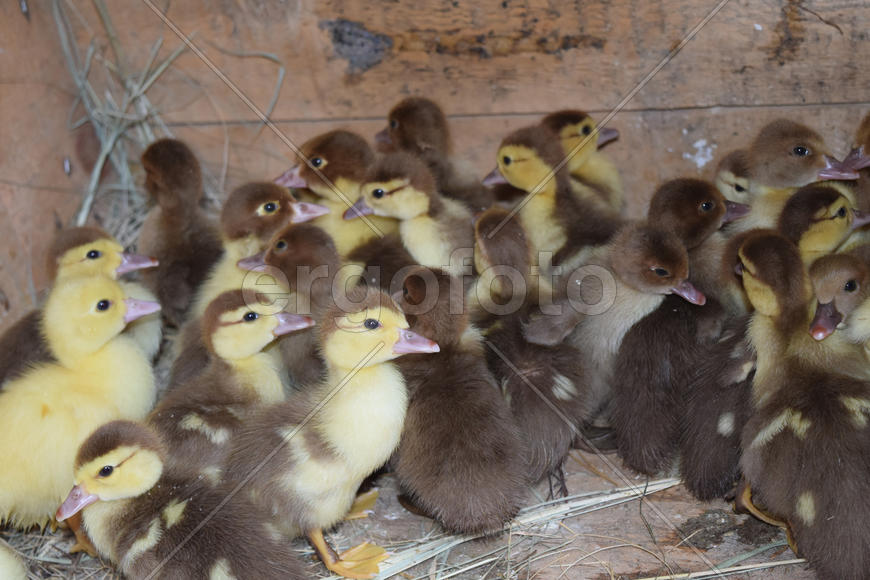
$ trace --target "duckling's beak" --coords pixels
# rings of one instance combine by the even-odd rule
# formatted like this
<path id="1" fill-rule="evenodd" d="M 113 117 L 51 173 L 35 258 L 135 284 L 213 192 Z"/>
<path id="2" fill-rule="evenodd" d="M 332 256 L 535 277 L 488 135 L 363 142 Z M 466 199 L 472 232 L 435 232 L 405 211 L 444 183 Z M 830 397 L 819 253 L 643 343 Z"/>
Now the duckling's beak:
<path id="1" fill-rule="evenodd" d="M 142 255 L 126 253 L 120 253 L 121 258 L 121 262 L 115 271 L 118 276 L 122 275 L 126 273 L 141 269 L 155 267 L 159 265 L 159 261 L 155 258 Z"/>
<path id="2" fill-rule="evenodd" d="M 723 219 L 723 225 L 745 216 L 750 212 L 750 206 L 746 204 L 725 200 L 726 212 Z"/>
<path id="3" fill-rule="evenodd" d="M 486 186 L 491 186 L 499 184 L 507 184 L 509 183 L 503 175 L 498 167 L 493 170 L 483 179 L 482 184 Z"/>
<path id="4" fill-rule="evenodd" d="M 867 167 L 870 166 L 870 157 L 866 156 L 864 152 L 864 147 L 863 145 L 857 148 L 853 148 L 843 162 L 851 170 L 858 171 Z"/>
<path id="5" fill-rule="evenodd" d="M 870 223 L 870 213 L 857 210 L 853 210 L 853 219 L 850 227 L 852 230 L 857 229 L 861 227 Z"/>
<path id="6" fill-rule="evenodd" d="M 309 221 L 316 218 L 330 213 L 329 208 L 316 204 L 305 202 L 295 202 L 293 205 L 294 210 L 293 215 L 291 218 L 291 223 L 300 223 Z"/>
<path id="7" fill-rule="evenodd" d="M 857 180 L 859 176 L 856 170 L 851 167 L 847 164 L 839 161 L 832 157 L 825 155 L 825 159 L 826 167 L 818 172 L 817 176 L 819 180 L 842 180 L 846 181 Z"/>
<path id="8" fill-rule="evenodd" d="M 302 166 L 298 165 L 286 171 L 280 176 L 274 180 L 275 183 L 282 186 L 290 188 L 303 188 L 307 187 L 307 182 L 300 174 Z"/>
<path id="9" fill-rule="evenodd" d="M 619 134 L 618 130 L 610 128 L 599 128 L 598 133 L 597 143 L 597 147 L 600 148 L 609 143 L 619 138 Z"/>
<path id="10" fill-rule="evenodd" d="M 140 300 L 133 298 L 125 298 L 124 302 L 126 306 L 126 311 L 124 315 L 124 322 L 128 324 L 144 316 L 160 311 L 161 307 L 159 303 L 151 301 Z"/>
<path id="11" fill-rule="evenodd" d="M 72 488 L 67 497 L 57 510 L 54 518 L 59 522 L 63 521 L 71 517 L 87 506 L 99 500 L 97 496 L 93 494 L 89 494 L 85 488 L 81 485 L 77 485 Z"/>
<path id="12" fill-rule="evenodd" d="M 687 280 L 685 280 L 678 285 L 672 288 L 672 292 L 682 297 L 690 303 L 698 305 L 704 305 L 706 302 L 706 298 L 704 294 L 698 290 Z"/>
<path id="13" fill-rule="evenodd" d="M 361 196 L 354 204 L 343 213 L 343 220 L 349 220 L 366 215 L 372 215 L 374 212 L 372 208 L 366 203 L 365 198 Z"/>
<path id="14" fill-rule="evenodd" d="M 843 318 L 841 313 L 837 311 L 833 301 L 823 304 L 818 302 L 815 314 L 810 326 L 810 333 L 815 340 L 822 341 L 833 333 Z"/>
<path id="15" fill-rule="evenodd" d="M 437 343 L 414 332 L 406 329 L 399 329 L 399 340 L 393 345 L 393 354 L 430 353 L 435 353 L 440 352 L 440 348 Z"/>
<path id="16" fill-rule="evenodd" d="M 250 271 L 254 271 L 266 265 L 265 259 L 266 251 L 263 251 L 259 253 L 242 259 L 237 262 L 237 267 L 243 270 Z"/>
<path id="17" fill-rule="evenodd" d="M 392 140 L 390 136 L 388 128 L 385 128 L 375 134 L 374 138 L 375 144 L 388 145 L 393 145 Z"/>
<path id="18" fill-rule="evenodd" d="M 292 332 L 314 326 L 315 322 L 311 317 L 283 312 L 280 312 L 274 315 L 280 323 L 275 327 L 272 332 L 274 336 L 280 336 Z"/>

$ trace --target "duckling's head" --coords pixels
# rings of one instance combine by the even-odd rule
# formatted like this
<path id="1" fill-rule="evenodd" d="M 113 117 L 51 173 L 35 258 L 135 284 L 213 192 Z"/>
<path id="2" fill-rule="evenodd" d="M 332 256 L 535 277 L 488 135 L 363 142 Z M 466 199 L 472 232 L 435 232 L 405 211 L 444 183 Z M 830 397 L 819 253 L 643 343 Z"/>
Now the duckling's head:
<path id="1" fill-rule="evenodd" d="M 128 323 L 143 316 L 159 311 L 159 304 L 125 297 L 123 290 L 117 282 L 105 276 L 88 276 L 58 280 L 52 289 L 44 308 L 43 321 L 43 330 L 59 360 L 63 363 L 76 357 L 95 352 L 120 333 Z"/>
<path id="2" fill-rule="evenodd" d="M 480 276 L 486 272 L 488 280 L 482 281 L 490 286 L 487 289 L 491 295 L 510 298 L 513 294 L 512 279 L 503 269 L 510 268 L 524 276 L 530 273 L 531 260 L 529 245 L 524 231 L 518 220 L 512 219 L 508 210 L 498 206 L 492 206 L 476 218 L 474 224 L 475 243 L 474 250 L 474 263 L 476 272 Z M 506 284 L 506 280 L 511 280 L 510 284 Z"/>
<path id="3" fill-rule="evenodd" d="M 315 137 L 303 144 L 300 150 L 301 154 L 297 165 L 286 172 L 274 181 L 281 186 L 296 188 L 306 188 L 319 197 L 333 201 L 343 201 L 342 196 L 351 201 L 356 200 L 358 186 L 364 178 L 368 168 L 375 160 L 374 153 L 368 143 L 360 136 L 347 130 L 334 130 Z M 342 195 L 338 194 L 335 189 L 339 190 Z"/>
<path id="4" fill-rule="evenodd" d="M 370 366 L 386 362 L 404 354 L 439 352 L 438 343 L 410 330 L 406 317 L 389 295 L 376 288 L 357 286 L 348 291 L 347 295 L 340 298 L 325 316 L 321 325 L 320 337 L 321 351 L 328 363 L 337 368 L 352 369 L 359 365 Z"/>
<path id="5" fill-rule="evenodd" d="M 749 203 L 753 197 L 750 188 L 750 174 L 749 151 L 745 149 L 739 149 L 730 152 L 719 161 L 716 171 L 714 181 L 716 187 L 727 199 L 741 203 Z"/>
<path id="6" fill-rule="evenodd" d="M 589 160 L 591 153 L 619 137 L 619 133 L 616 129 L 608 128 L 599 128 L 597 136 L 593 137 L 597 127 L 595 121 L 585 112 L 578 110 L 561 110 L 545 116 L 540 123 L 558 136 L 565 156 L 569 156 L 568 167 L 571 172 L 577 171 Z"/>
<path id="7" fill-rule="evenodd" d="M 209 304 L 203 316 L 202 328 L 204 341 L 209 350 L 224 360 L 237 360 L 247 358 L 259 352 L 276 338 L 285 334 L 313 326 L 315 322 L 310 317 L 282 312 L 272 313 L 273 309 L 268 308 L 259 302 L 255 293 L 250 291 L 234 290 L 222 293 Z"/>
<path id="8" fill-rule="evenodd" d="M 779 233 L 772 230 L 755 230 L 748 232 L 738 250 L 738 270 L 742 278 L 743 286 L 750 302 L 756 311 L 765 316 L 776 319 L 783 325 L 789 326 L 806 322 L 806 306 L 812 291 L 798 248 L 790 241 Z"/>
<path id="9" fill-rule="evenodd" d="M 375 135 L 376 146 L 380 152 L 405 151 L 418 155 L 432 152 L 442 155 L 449 155 L 451 146 L 450 135 L 447 119 L 439 105 L 429 99 L 421 97 L 407 97 L 393 107 L 388 116 L 388 126 Z"/>
<path id="10" fill-rule="evenodd" d="M 817 258 L 833 251 L 842 244 L 853 230 L 870 222 L 870 216 L 852 208 L 849 200 L 843 193 L 844 185 L 835 181 L 822 184 L 813 184 L 803 187 L 790 197 L 783 209 L 778 222 L 778 231 L 793 243 L 797 245 L 806 262 L 810 263 Z"/>
<path id="11" fill-rule="evenodd" d="M 314 204 L 295 201 L 287 188 L 268 182 L 256 182 L 240 186 L 231 193 L 224 204 L 221 213 L 221 228 L 227 240 L 236 240 L 250 236 L 258 237 L 265 245 L 273 234 L 287 223 L 301 223 L 329 213 L 328 208 Z"/>
<path id="12" fill-rule="evenodd" d="M 79 447 L 74 468 L 74 486 L 56 513 L 56 519 L 61 522 L 97 501 L 112 501 L 138 497 L 154 487 L 162 475 L 166 451 L 164 444 L 150 428 L 142 424 L 129 421 L 112 421 L 101 426 L 88 437 Z"/>
<path id="13" fill-rule="evenodd" d="M 79 276 L 106 276 L 115 279 L 121 275 L 139 269 L 158 266 L 158 261 L 154 258 L 123 252 L 123 247 L 108 233 L 97 227 L 84 226 L 62 230 L 57 233 L 47 254 L 47 270 L 52 279 Z"/>
<path id="14" fill-rule="evenodd" d="M 615 274 L 625 283 L 642 292 L 652 294 L 677 294 L 693 304 L 703 305 L 706 301 L 705 296 L 688 281 L 689 272 L 688 255 L 686 248 L 674 234 L 668 231 L 642 223 L 636 223 L 623 227 L 615 236 L 610 247 L 611 265 Z"/>
<path id="15" fill-rule="evenodd" d="M 370 167 L 360 191 L 360 197 L 355 205 L 344 213 L 344 219 L 353 219 L 362 215 L 370 214 L 402 220 L 408 220 L 431 212 L 439 207 L 440 199 L 435 180 L 431 172 L 424 162 L 408 153 L 399 152 L 385 155 Z"/>
<path id="16" fill-rule="evenodd" d="M 809 275 L 817 302 L 815 315 L 810 326 L 810 333 L 817 340 L 822 340 L 834 332 L 838 326 L 843 321 L 870 296 L 870 271 L 863 261 L 850 253 L 826 255 L 815 261 L 810 268 Z"/>
<path id="17" fill-rule="evenodd" d="M 195 207 L 201 199 L 203 190 L 200 164 L 193 153 L 186 144 L 178 139 L 159 139 L 147 147 L 140 160 L 146 173 L 145 187 L 148 192 L 164 210 L 179 210 L 185 208 Z"/>
<path id="18" fill-rule="evenodd" d="M 648 212 L 648 221 L 673 232 L 682 240 L 687 249 L 695 248 L 725 224 L 747 214 L 750 206 L 729 201 L 709 182 L 693 178 L 682 178 L 668 181 L 661 185 L 652 196 Z"/>
<path id="19" fill-rule="evenodd" d="M 749 149 L 750 174 L 752 181 L 764 186 L 780 188 L 800 187 L 824 178 L 819 175 L 827 167 L 826 158 L 830 153 L 822 137 L 812 129 L 802 124 L 786 119 L 777 119 L 764 126 L 754 139 Z"/>
<path id="20" fill-rule="evenodd" d="M 485 185 L 499 183 L 499 175 L 511 185 L 528 193 L 537 190 L 539 195 L 554 195 L 559 188 L 567 185 L 568 176 L 567 169 L 559 166 L 566 156 L 556 135 L 548 128 L 542 125 L 518 129 L 506 137 L 502 142 L 498 151 L 497 168 L 484 181 Z M 553 177 L 549 178 L 554 171 Z"/>
<path id="21" fill-rule="evenodd" d="M 458 342 L 467 326 L 468 321 L 464 306 L 463 282 L 443 270 L 419 266 L 409 271 L 402 282 L 402 288 L 394 294 L 393 298 L 404 313 L 412 330 L 444 346 Z"/>

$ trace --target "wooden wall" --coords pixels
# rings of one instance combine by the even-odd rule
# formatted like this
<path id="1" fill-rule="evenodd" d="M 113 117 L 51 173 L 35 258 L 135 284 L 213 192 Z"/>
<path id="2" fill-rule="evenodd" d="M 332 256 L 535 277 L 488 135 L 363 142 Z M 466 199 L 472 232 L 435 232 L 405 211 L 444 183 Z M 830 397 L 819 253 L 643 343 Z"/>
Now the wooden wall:
<path id="1" fill-rule="evenodd" d="M 711 0 L 575 0 L 571 2 L 532 0 L 418 2 L 317 0 L 214 0 L 206 2 L 156 0 L 156 4 L 261 111 L 272 99 L 280 67 L 266 58 L 240 55 L 264 52 L 277 56 L 286 72 L 272 117 L 279 129 L 295 143 L 340 125 L 370 137 L 379 129 L 390 106 L 406 95 L 424 95 L 439 101 L 449 114 L 459 153 L 484 174 L 492 165 L 496 146 L 504 134 L 560 107 L 583 108 L 602 118 L 719 4 Z M 607 151 L 622 164 L 630 204 L 625 213 L 639 218 L 657 181 L 680 175 L 710 176 L 718 156 L 745 142 L 759 125 L 776 116 L 796 117 L 819 129 L 840 156 L 847 150 L 853 128 L 867 110 L 870 8 L 861 0 L 730 0 L 610 123 L 623 134 Z M 94 146 L 86 131 L 69 132 L 66 125 L 76 90 L 66 70 L 49 1 L 30 1 L 30 21 L 20 15 L 17 2 L 0 3 L 0 228 L 5 238 L 0 250 L 0 330 L 32 306 L 46 281 L 41 258 L 57 218 L 68 223 L 80 200 Z M 273 178 L 294 161 L 292 153 L 203 61 L 187 50 L 148 93 L 173 133 L 191 143 L 212 175 L 225 176 L 224 191 L 249 180 Z M 181 42 L 145 2 L 107 1 L 128 69 L 141 69 L 155 40 L 162 37 L 165 56 Z M 78 45 L 84 49 L 94 36 L 105 47 L 106 38 L 92 3 L 64 2 L 73 22 Z M 64 157 L 72 161 L 72 174 L 64 173 Z"/>

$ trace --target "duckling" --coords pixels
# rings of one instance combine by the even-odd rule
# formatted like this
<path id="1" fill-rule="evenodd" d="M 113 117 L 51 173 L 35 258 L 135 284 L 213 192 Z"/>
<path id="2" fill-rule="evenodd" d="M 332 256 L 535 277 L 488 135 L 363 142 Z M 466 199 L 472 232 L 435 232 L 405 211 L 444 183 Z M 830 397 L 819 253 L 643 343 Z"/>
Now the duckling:
<path id="1" fill-rule="evenodd" d="M 726 154 L 718 163 L 714 179 L 714 183 L 719 192 L 730 201 L 746 204 L 751 203 L 753 196 L 750 190 L 750 180 L 749 176 L 750 170 L 749 153 L 748 149 L 737 149 Z"/>
<path id="2" fill-rule="evenodd" d="M 27 580 L 27 570 L 24 563 L 14 550 L 4 543 L 0 545 L 0 576 L 8 580 Z"/>
<path id="3" fill-rule="evenodd" d="M 264 514 L 260 514 L 244 495 L 228 487 L 211 488 L 200 480 L 187 478 L 174 473 L 167 460 L 171 455 L 171 441 L 162 439 L 146 425 L 128 421 L 113 421 L 99 427 L 78 448 L 73 475 L 74 485 L 56 512 L 58 522 L 81 513 L 84 528 L 102 557 L 116 565 L 127 579 L 176 578 L 301 579 L 306 577 L 292 547 L 273 534 Z"/>
<path id="4" fill-rule="evenodd" d="M 436 187 L 443 195 L 464 203 L 472 213 L 482 212 L 494 202 L 492 193 L 476 178 L 470 166 L 464 167 L 460 160 L 451 154 L 452 144 L 449 128 L 446 117 L 438 104 L 424 97 L 409 97 L 402 100 L 391 109 L 388 116 L 388 126 L 375 135 L 375 142 L 379 150 L 384 153 L 403 151 L 421 159 L 428 166 L 436 181 Z"/>
<path id="5" fill-rule="evenodd" d="M 345 257 L 355 248 L 371 240 L 397 232 L 399 222 L 392 218 L 369 216 L 364 220 L 346 222 L 341 215 L 359 198 L 359 189 L 368 168 L 375 162 L 375 155 L 366 141 L 357 134 L 344 130 L 334 130 L 315 137 L 302 145 L 300 163 L 275 180 L 280 185 L 296 188 L 307 188 L 313 195 L 313 201 L 328 208 L 330 212 L 315 219 L 312 223 L 324 229 L 332 238 L 340 256 Z"/>
<path id="6" fill-rule="evenodd" d="M 596 124 L 587 113 L 576 110 L 563 110 L 549 114 L 542 119 L 541 124 L 547 127 L 558 136 L 564 154 L 568 159 L 567 167 L 571 175 L 571 189 L 581 200 L 593 202 L 599 207 L 616 215 L 620 215 L 623 205 L 623 184 L 617 168 L 599 149 L 619 137 L 619 131 L 611 128 L 602 128 L 597 130 L 596 142 L 581 146 L 583 142 L 596 132 Z"/>
<path id="7" fill-rule="evenodd" d="M 157 258 L 160 263 L 159 268 L 144 275 L 142 280 L 158 298 L 162 306 L 162 313 L 168 324 L 180 328 L 196 291 L 222 253 L 221 239 L 214 219 L 199 206 L 203 196 L 202 176 L 199 162 L 185 143 L 174 139 L 161 139 L 151 144 L 142 155 L 142 165 L 146 172 L 145 187 L 156 206 L 149 211 L 141 230 L 138 243 L 139 250 Z"/>
<path id="8" fill-rule="evenodd" d="M 561 495 L 566 495 L 562 465 L 576 438 L 580 437 L 583 424 L 595 411 L 587 395 L 582 367 L 577 363 L 581 355 L 574 346 L 563 343 L 547 347 L 530 343 L 523 337 L 521 324 L 531 311 L 541 308 L 556 292 L 546 278 L 531 276 L 529 251 L 524 231 L 516 220 L 504 221 L 508 214 L 507 210 L 493 207 L 486 212 L 475 222 L 475 266 L 479 274 L 473 294 L 483 294 L 477 309 L 487 314 L 489 319 L 484 327 L 489 365 L 501 388 L 526 442 L 529 480 L 535 483 L 547 475 L 551 485 L 550 495 L 555 496 L 553 482 L 558 483 Z M 558 292 L 563 292 L 556 281 Z"/>
<path id="9" fill-rule="evenodd" d="M 57 362 L 39 364 L 16 379 L 6 382 L 0 397 L 0 421 L 5 426 L 0 436 L 0 459 L 5 467 L 0 475 L 0 518 L 20 528 L 46 524 L 66 492 L 77 447 L 93 429 L 104 422 L 118 418 L 141 419 L 150 409 L 155 399 L 155 386 L 150 363 L 133 340 L 121 333 L 125 325 L 139 317 L 159 311 L 159 305 L 126 297 L 118 283 L 102 275 L 61 280 L 55 284 L 44 307 L 42 331 Z"/>
<path id="10" fill-rule="evenodd" d="M 384 156 L 371 167 L 361 188 L 361 196 L 351 209 L 345 211 L 344 218 L 349 219 L 370 214 L 393 217 L 400 220 L 399 233 L 406 249 L 419 264 L 434 268 L 440 268 L 460 277 L 466 270 L 464 251 L 470 251 L 473 246 L 473 238 L 470 212 L 460 202 L 440 196 L 434 178 L 423 162 L 407 153 L 395 153 Z"/>
<path id="11" fill-rule="evenodd" d="M 327 365 L 327 380 L 319 385 L 308 386 L 295 399 L 257 411 L 246 422 L 236 440 L 226 472 L 245 479 L 246 494 L 267 513 L 274 514 L 270 522 L 287 536 L 306 535 L 326 566 L 335 573 L 354 578 L 370 577 L 377 573 L 377 564 L 384 556 L 382 549 L 365 544 L 338 556 L 326 542 L 321 532 L 342 519 L 353 503 L 356 491 L 363 479 L 385 463 L 399 444 L 408 401 L 405 380 L 392 360 L 404 354 L 438 352 L 436 343 L 409 330 L 405 317 L 389 296 L 380 291 L 356 286 L 347 293 L 347 303 L 332 307 L 322 320 L 320 335 L 322 353 Z"/>
<path id="12" fill-rule="evenodd" d="M 390 293 L 394 292 L 399 288 L 402 281 L 402 274 L 407 268 L 419 265 L 405 247 L 398 233 L 394 233 L 380 238 L 376 238 L 358 247 L 347 256 L 347 265 L 354 265 L 363 270 L 363 280 L 366 285 L 376 288 L 380 288 Z"/>
<path id="13" fill-rule="evenodd" d="M 841 332 L 849 342 L 865 344 L 870 337 L 870 328 L 866 325 L 870 318 L 870 303 L 866 302 L 870 294 L 870 270 L 866 261 L 853 253 L 840 253 L 821 257 L 810 266 L 809 274 L 817 302 L 815 314 L 810 327 L 810 334 L 817 340 L 823 340 L 836 331 Z"/>
<path id="14" fill-rule="evenodd" d="M 572 193 L 567 169 L 560 166 L 564 157 L 562 148 L 550 130 L 542 125 L 515 131 L 502 141 L 498 154 L 498 166 L 491 176 L 498 176 L 529 194 L 518 206 L 517 216 L 528 238 L 534 266 L 540 265 L 541 252 L 554 253 L 552 265 L 561 265 L 568 257 L 580 264 L 586 256 L 585 249 L 607 243 L 622 224 L 619 219 L 588 203 L 583 204 Z"/>
<path id="15" fill-rule="evenodd" d="M 126 273 L 140 269 L 153 267 L 158 264 L 153 258 L 123 252 L 123 248 L 106 232 L 99 228 L 87 226 L 59 231 L 53 240 L 47 255 L 46 270 L 52 280 L 63 280 L 81 276 L 105 276 L 115 279 Z M 33 366 L 43 362 L 52 362 L 54 358 L 40 329 L 42 322 L 42 309 L 34 309 L 8 329 L 0 338 L 0 390 L 4 381 L 16 378 Z M 149 359 L 156 353 L 161 334 L 159 317 L 150 314 L 129 326 L 134 327 L 138 322 L 137 332 L 131 334 L 138 342 Z M 131 297 L 147 299 L 148 293 L 138 284 L 126 282 L 122 284 Z"/>
<path id="16" fill-rule="evenodd" d="M 282 312 L 270 314 L 268 309 L 259 304 L 255 293 L 235 290 L 226 292 L 211 302 L 203 317 L 203 339 L 210 353 L 210 363 L 199 375 L 169 392 L 149 415 L 148 421 L 172 446 L 172 454 L 165 460 L 173 473 L 193 478 L 204 475 L 211 480 L 219 476 L 229 449 L 229 442 L 250 410 L 260 405 L 278 403 L 286 398 L 281 376 L 282 369 L 276 368 L 274 358 L 261 351 L 276 338 L 311 326 L 315 323 L 310 317 Z"/>
<path id="17" fill-rule="evenodd" d="M 404 427 L 394 463 L 396 475 L 403 490 L 424 513 L 430 514 L 451 533 L 468 534 L 499 531 L 517 513 L 527 492 L 525 449 L 511 412 L 487 366 L 479 333 L 468 325 L 467 313 L 452 314 L 451 308 L 463 301 L 461 285 L 446 272 L 418 267 L 409 272 L 394 299 L 404 311 L 413 331 L 435 340 L 441 349 L 437 354 L 403 356 L 395 363 L 403 374 L 410 396 Z"/>
<path id="18" fill-rule="evenodd" d="M 752 502 L 758 502 L 774 517 L 786 522 L 799 551 L 822 578 L 853 579 L 864 578 L 870 566 L 870 539 L 863 531 L 870 509 L 866 500 L 870 450 L 866 413 L 870 405 L 870 383 L 842 373 L 839 355 L 826 361 L 802 356 L 806 346 L 792 342 L 805 340 L 808 317 L 807 302 L 812 291 L 797 247 L 776 233 L 762 233 L 747 240 L 740 248 L 744 285 L 756 312 L 751 323 L 750 339 L 759 359 L 753 386 L 754 413 L 744 429 L 741 466 L 751 489 Z"/>
<path id="19" fill-rule="evenodd" d="M 855 184 L 855 207 L 860 210 L 866 212 L 870 212 L 870 169 L 862 163 L 858 171 L 858 178 Z M 864 160 L 868 159 L 865 154 L 870 152 L 870 113 L 865 115 L 856 132 L 853 152 L 849 155 L 852 157 L 858 156 Z"/>

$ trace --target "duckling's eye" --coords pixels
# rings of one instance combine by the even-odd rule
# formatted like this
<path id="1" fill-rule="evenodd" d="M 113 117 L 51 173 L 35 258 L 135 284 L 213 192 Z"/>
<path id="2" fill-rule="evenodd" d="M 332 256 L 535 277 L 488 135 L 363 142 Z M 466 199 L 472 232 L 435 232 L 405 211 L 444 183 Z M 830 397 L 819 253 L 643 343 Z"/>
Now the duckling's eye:
<path id="1" fill-rule="evenodd" d="M 323 159 L 319 157 L 314 157 L 316 158 L 311 159 L 311 165 L 316 168 L 320 168 L 323 163 Z"/>
<path id="2" fill-rule="evenodd" d="M 110 476 L 113 472 L 114 471 L 114 467 L 110 465 L 106 465 L 101 468 L 98 474 L 99 477 L 106 477 Z"/>
<path id="3" fill-rule="evenodd" d="M 279 240 L 275 245 L 275 249 L 283 250 L 287 248 L 287 242 L 283 240 Z"/>
<path id="4" fill-rule="evenodd" d="M 263 211 L 266 213 L 272 213 L 276 211 L 277 209 L 277 204 L 274 202 L 267 202 L 267 203 L 263 205 Z"/>
<path id="5" fill-rule="evenodd" d="M 745 190 L 745 189 L 742 185 L 736 184 L 734 186 L 735 191 L 740 192 L 744 192 Z"/>
<path id="6" fill-rule="evenodd" d="M 391 119 L 390 118 L 389 123 L 390 128 L 395 129 L 397 129 L 399 125 L 398 121 L 395 119 Z"/>
<path id="7" fill-rule="evenodd" d="M 840 207 L 836 214 L 837 217 L 841 218 L 846 217 L 847 212 L 845 207 Z"/>
<path id="8" fill-rule="evenodd" d="M 853 292 L 858 289 L 857 288 L 857 282 L 854 280 L 850 280 L 845 283 L 845 284 L 843 288 L 845 292 Z"/>
<path id="9" fill-rule="evenodd" d="M 807 147 L 803 146 L 797 146 L 793 148 L 793 153 L 796 155 L 801 157 L 809 155 L 810 151 Z"/>
<path id="10" fill-rule="evenodd" d="M 512 160 L 509 156 L 503 156 L 502 161 L 504 165 L 510 165 L 512 161 Z"/>
<path id="11" fill-rule="evenodd" d="M 373 197 L 379 199 L 385 196 L 385 190 L 381 188 L 378 188 L 372 191 L 372 195 Z"/>
<path id="12" fill-rule="evenodd" d="M 592 130 L 592 129 L 589 125 L 585 125 L 582 129 L 582 133 L 587 136 L 591 134 Z"/>
<path id="13" fill-rule="evenodd" d="M 377 329 L 380 325 L 380 324 L 377 320 L 373 319 L 365 319 L 364 324 L 365 328 L 372 330 Z"/>
<path id="14" fill-rule="evenodd" d="M 662 277 L 666 277 L 670 275 L 668 271 L 666 269 L 659 267 L 653 268 L 653 270 L 657 276 Z"/>
<path id="15" fill-rule="evenodd" d="M 700 206 L 701 211 L 706 212 L 707 212 L 711 211 L 714 207 L 714 206 L 713 202 L 709 201 L 704 201 Z"/>
<path id="16" fill-rule="evenodd" d="M 407 287 L 405 286 L 404 285 L 402 290 L 403 292 L 403 296 L 406 297 L 408 296 L 409 292 Z"/>
<path id="17" fill-rule="evenodd" d="M 248 312 L 243 316 L 243 320 L 246 322 L 251 322 L 256 320 L 260 317 L 257 313 L 253 312 Z"/>
<path id="18" fill-rule="evenodd" d="M 102 299 L 104 300 L 101 300 L 97 303 L 96 308 L 99 311 L 104 311 L 108 310 L 111 305 L 111 301 L 106 299 Z"/>
<path id="19" fill-rule="evenodd" d="M 87 252 L 86 257 L 87 259 L 91 259 L 91 260 L 100 258 L 103 254 L 98 250 L 91 250 Z"/>

